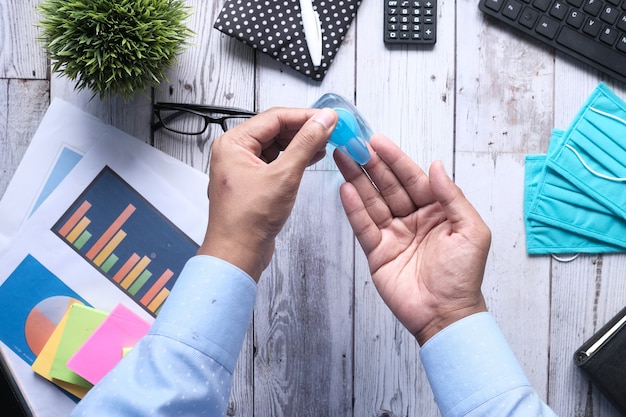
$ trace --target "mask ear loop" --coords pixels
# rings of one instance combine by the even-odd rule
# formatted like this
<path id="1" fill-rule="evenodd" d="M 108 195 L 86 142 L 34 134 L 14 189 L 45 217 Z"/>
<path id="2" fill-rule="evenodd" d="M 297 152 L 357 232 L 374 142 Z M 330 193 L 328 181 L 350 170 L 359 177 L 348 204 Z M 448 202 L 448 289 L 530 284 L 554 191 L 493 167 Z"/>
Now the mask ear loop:
<path id="1" fill-rule="evenodd" d="M 594 175 L 601 178 L 612 181 L 621 182 L 626 181 L 626 177 L 614 177 L 603 174 L 596 171 L 587 164 L 578 151 L 568 144 L 566 144 L 565 147 L 571 150 L 576 155 L 579 160 L 588 171 Z M 617 121 L 625 125 L 626 125 L 626 121 L 614 115 L 602 111 L 592 107 L 589 107 L 589 110 L 599 114 Z"/>
<path id="2" fill-rule="evenodd" d="M 551 254 L 552 258 L 560 262 L 566 263 L 575 260 L 579 255 L 579 253 L 575 253 L 577 254 L 574 254 L 568 258 L 563 258 L 558 255 L 554 254 Z"/>

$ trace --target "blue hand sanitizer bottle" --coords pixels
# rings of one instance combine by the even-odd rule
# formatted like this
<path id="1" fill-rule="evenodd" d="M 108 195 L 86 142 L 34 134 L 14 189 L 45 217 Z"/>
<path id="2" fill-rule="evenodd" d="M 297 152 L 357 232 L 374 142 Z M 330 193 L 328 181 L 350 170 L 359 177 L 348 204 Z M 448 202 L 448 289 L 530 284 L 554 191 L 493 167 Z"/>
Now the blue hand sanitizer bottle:
<path id="1" fill-rule="evenodd" d="M 361 165 L 367 164 L 371 157 L 367 145 L 372 134 L 371 129 L 355 107 L 344 98 L 336 94 L 330 93 L 325 94 L 312 105 L 313 108 L 331 108 L 337 112 L 338 116 L 338 121 L 334 130 L 329 139 L 329 143 L 337 148 Z"/>

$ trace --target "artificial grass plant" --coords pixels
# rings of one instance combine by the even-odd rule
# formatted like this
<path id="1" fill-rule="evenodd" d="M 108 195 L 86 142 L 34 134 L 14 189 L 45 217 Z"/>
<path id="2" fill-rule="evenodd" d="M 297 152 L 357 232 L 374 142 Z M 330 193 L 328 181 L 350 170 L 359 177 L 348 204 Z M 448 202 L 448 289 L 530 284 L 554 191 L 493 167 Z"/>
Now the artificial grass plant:
<path id="1" fill-rule="evenodd" d="M 183 0 L 44 0 L 38 7 L 43 19 L 38 23 L 42 30 L 40 38 L 44 44 L 51 62 L 51 71 L 60 73 L 77 82 L 76 90 L 88 88 L 103 98 L 117 93 L 127 99 L 136 92 L 157 85 L 166 78 L 165 73 L 185 46 L 187 38 L 192 32 L 184 23 L 190 12 Z"/>

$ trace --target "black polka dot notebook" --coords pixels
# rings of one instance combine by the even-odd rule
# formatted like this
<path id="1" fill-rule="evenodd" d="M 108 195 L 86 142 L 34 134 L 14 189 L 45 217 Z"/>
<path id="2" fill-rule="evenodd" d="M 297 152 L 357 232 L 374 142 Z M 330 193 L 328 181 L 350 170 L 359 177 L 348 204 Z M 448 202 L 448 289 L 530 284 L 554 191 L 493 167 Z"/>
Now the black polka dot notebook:
<path id="1" fill-rule="evenodd" d="M 314 10 L 318 13 L 321 26 L 322 50 L 322 58 L 319 66 L 314 66 L 308 48 L 301 17 L 300 0 L 226 0 L 225 4 L 214 24 L 214 28 L 270 56 L 313 80 L 320 81 L 324 78 L 355 16 L 361 0 L 312 0 Z"/>

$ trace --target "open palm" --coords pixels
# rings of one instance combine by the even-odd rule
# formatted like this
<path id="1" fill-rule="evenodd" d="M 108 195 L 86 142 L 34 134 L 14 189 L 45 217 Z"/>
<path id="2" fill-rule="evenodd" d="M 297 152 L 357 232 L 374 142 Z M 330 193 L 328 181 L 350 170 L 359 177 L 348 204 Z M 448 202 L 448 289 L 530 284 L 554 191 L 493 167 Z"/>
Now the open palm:
<path id="1" fill-rule="evenodd" d="M 341 189 L 341 198 L 350 223 L 367 257 L 373 280 L 380 295 L 398 319 L 422 344 L 438 331 L 460 318 L 486 309 L 480 288 L 490 243 L 490 232 L 476 211 L 446 174 L 440 161 L 433 163 L 428 176 L 390 140 L 380 134 L 370 138 L 374 153 L 370 162 L 362 169 L 341 154 L 335 153 L 337 164 L 346 180 Z"/>

